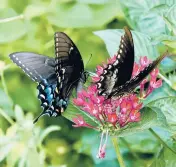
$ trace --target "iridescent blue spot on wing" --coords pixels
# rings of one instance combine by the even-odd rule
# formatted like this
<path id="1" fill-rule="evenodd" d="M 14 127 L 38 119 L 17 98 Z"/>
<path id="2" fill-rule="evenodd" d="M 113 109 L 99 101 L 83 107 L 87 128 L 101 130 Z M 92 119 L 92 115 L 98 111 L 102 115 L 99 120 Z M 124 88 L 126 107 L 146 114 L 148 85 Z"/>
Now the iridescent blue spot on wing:
<path id="1" fill-rule="evenodd" d="M 56 83 L 55 85 L 48 84 L 47 80 L 45 79 L 43 79 L 39 84 L 37 87 L 37 88 L 39 91 L 38 97 L 41 101 L 41 105 L 43 108 L 45 110 L 49 108 L 52 102 L 54 97 L 54 92 L 56 87 Z"/>

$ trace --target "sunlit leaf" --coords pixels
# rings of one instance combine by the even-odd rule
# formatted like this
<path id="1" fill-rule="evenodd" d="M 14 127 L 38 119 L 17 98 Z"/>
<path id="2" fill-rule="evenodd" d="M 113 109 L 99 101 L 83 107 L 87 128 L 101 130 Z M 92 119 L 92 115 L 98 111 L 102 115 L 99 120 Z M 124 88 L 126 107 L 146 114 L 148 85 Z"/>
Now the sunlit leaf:
<path id="1" fill-rule="evenodd" d="M 32 4 L 32 5 L 27 6 L 26 10 L 25 8 L 24 14 L 25 18 L 30 19 L 35 18 L 33 17 L 38 17 L 46 13 L 47 13 L 48 10 L 47 5 L 41 4 L 36 5 Z"/>
<path id="2" fill-rule="evenodd" d="M 27 6 L 31 3 L 33 2 L 30 0 L 24 0 L 26 1 L 22 0 L 18 0 L 18 3 L 15 2 L 17 1 L 11 0 L 7 0 L 8 4 L 8 6 L 12 8 L 18 13 L 22 13 L 26 7 Z"/>
<path id="3" fill-rule="evenodd" d="M 104 4 L 92 6 L 87 5 L 89 4 L 75 2 L 76 3 L 72 2 L 68 3 L 59 3 L 55 4 L 55 8 L 53 11 L 53 7 L 49 14 L 48 19 L 51 23 L 59 27 L 70 28 L 70 27 L 74 28 L 93 27 L 98 27 L 103 25 L 116 16 L 117 12 L 116 3 L 109 3 L 105 5 Z M 106 13 L 106 15 L 104 15 L 102 14 Z"/>
<path id="4" fill-rule="evenodd" d="M 114 3 L 114 0 L 77 0 L 78 2 L 88 4 L 103 4 Z"/>
<path id="5" fill-rule="evenodd" d="M 171 6 L 167 12 L 164 17 L 167 25 L 168 25 L 171 30 L 172 32 L 173 30 L 173 32 L 176 36 L 176 29 L 175 31 L 176 27 L 176 4 L 175 4 Z M 167 18 L 167 22 L 166 20 Z M 169 21 L 169 25 L 168 23 Z"/>
<path id="6" fill-rule="evenodd" d="M 12 142 L 10 143 L 9 139 L 7 137 L 3 136 L 3 138 L 1 135 L 0 142 L 0 162 L 5 159 L 14 146 L 14 143 Z"/>
<path id="7" fill-rule="evenodd" d="M 14 108 L 15 112 L 15 117 L 18 123 L 19 122 L 20 123 L 21 122 L 25 119 L 24 116 L 24 114 L 21 107 L 17 105 L 15 105 L 15 110 Z"/>
<path id="8" fill-rule="evenodd" d="M 38 143 L 41 144 L 47 135 L 50 135 L 48 134 L 54 131 L 59 131 L 61 128 L 58 126 L 49 126 L 51 127 L 47 127 L 41 134 L 38 140 Z"/>
<path id="9" fill-rule="evenodd" d="M 13 104 L 11 100 L 5 93 L 1 88 L 0 90 L 0 100 L 1 98 L 0 102 L 0 106 L 3 110 L 4 109 L 5 112 L 9 115 L 13 116 L 14 114 L 13 113 L 13 109 L 12 111 Z"/>
<path id="10" fill-rule="evenodd" d="M 38 153 L 35 145 L 31 146 L 29 146 L 27 154 L 26 159 L 27 166 L 32 166 L 30 167 L 34 166 L 33 167 L 35 166 L 38 167 L 43 167 L 43 163 L 40 162 L 40 157 L 39 153 Z"/>
<path id="11" fill-rule="evenodd" d="M 170 6 L 174 4 L 174 1 L 168 1 L 164 3 L 163 2 L 162 0 L 154 0 L 156 1 L 144 0 L 139 1 L 137 0 L 131 1 L 129 0 L 125 1 L 121 0 L 122 10 L 123 8 L 124 13 L 129 24 L 135 29 L 139 31 L 150 35 L 151 36 L 155 37 L 164 34 L 168 34 L 169 33 L 165 24 L 165 22 L 163 16 L 169 9 L 170 11 Z"/>
<path id="12" fill-rule="evenodd" d="M 0 10 L 6 8 L 7 8 L 8 4 L 7 0 L 1 0 Z"/>
<path id="13" fill-rule="evenodd" d="M 158 99 L 152 102 L 147 105 L 148 106 L 154 110 L 156 109 L 162 112 L 166 119 L 167 123 L 169 127 L 168 126 L 168 130 L 175 132 L 176 130 L 176 97 L 168 97 L 164 98 Z"/>

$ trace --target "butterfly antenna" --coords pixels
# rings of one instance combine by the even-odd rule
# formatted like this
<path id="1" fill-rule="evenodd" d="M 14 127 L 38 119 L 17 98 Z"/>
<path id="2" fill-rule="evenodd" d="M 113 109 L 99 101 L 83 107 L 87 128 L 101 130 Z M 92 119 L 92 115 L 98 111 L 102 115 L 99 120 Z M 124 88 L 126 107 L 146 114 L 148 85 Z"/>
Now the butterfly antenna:
<path id="1" fill-rule="evenodd" d="M 90 61 L 92 57 L 92 54 L 91 54 L 85 66 L 86 67 Z"/>

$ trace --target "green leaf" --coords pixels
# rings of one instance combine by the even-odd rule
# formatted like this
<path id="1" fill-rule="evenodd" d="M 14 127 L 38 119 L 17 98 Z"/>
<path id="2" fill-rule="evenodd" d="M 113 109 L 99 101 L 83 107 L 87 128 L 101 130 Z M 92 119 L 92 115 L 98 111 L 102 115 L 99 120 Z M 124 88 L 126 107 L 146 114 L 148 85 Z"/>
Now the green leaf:
<path id="1" fill-rule="evenodd" d="M 73 118 L 77 117 L 79 115 L 83 116 L 83 117 L 86 122 L 87 123 L 93 126 L 97 127 L 98 123 L 96 120 L 97 119 L 95 119 L 89 115 L 85 112 L 76 107 L 72 104 L 69 104 L 68 109 L 67 107 L 67 111 L 62 114 L 63 116 L 71 121 L 73 120 Z"/>
<path id="2" fill-rule="evenodd" d="M 39 4 L 35 5 L 37 4 L 33 4 L 28 6 L 27 7 L 24 12 L 24 14 L 25 18 L 30 19 L 35 18 L 33 17 L 38 17 L 48 12 L 48 8 L 46 4 Z"/>
<path id="3" fill-rule="evenodd" d="M 141 121 L 140 121 L 136 123 L 132 123 L 116 132 L 114 135 L 121 136 L 121 137 L 143 131 L 152 127 L 156 127 L 157 126 L 166 128 L 168 127 L 165 116 L 164 115 L 158 108 L 145 107 L 140 111 L 141 113 Z"/>
<path id="4" fill-rule="evenodd" d="M 25 117 L 24 119 L 24 114 L 22 108 L 20 106 L 16 105 L 15 106 L 15 110 L 14 108 L 15 112 L 15 117 L 18 123 L 22 123 L 20 122 L 24 121 Z"/>
<path id="5" fill-rule="evenodd" d="M 176 35 L 176 11 L 175 13 L 176 9 L 176 4 L 172 5 L 165 15 L 164 17 L 167 25 L 168 25 L 171 31 Z"/>
<path id="6" fill-rule="evenodd" d="M 10 142 L 10 139 L 8 137 L 4 136 L 0 136 L 0 154 L 1 152 L 0 157 L 0 162 L 4 160 L 8 155 L 10 151 L 11 151 L 14 146 L 14 142 Z"/>
<path id="7" fill-rule="evenodd" d="M 0 10 L 6 8 L 7 8 L 8 4 L 7 0 L 1 0 Z"/>
<path id="8" fill-rule="evenodd" d="M 140 56 L 147 56 L 151 59 L 156 58 L 158 55 L 158 53 L 155 46 L 151 44 L 151 38 L 148 36 L 139 32 L 133 31 L 132 32 L 134 42 L 135 52 L 135 56 L 137 59 L 138 61 Z M 119 47 L 121 36 L 125 33 L 123 32 L 125 31 L 117 29 L 119 30 L 106 30 L 98 31 L 94 32 L 94 34 L 100 37 L 105 42 L 106 46 L 107 49 L 111 57 L 112 56 L 116 53 L 117 53 L 118 45 Z"/>
<path id="9" fill-rule="evenodd" d="M 29 147 L 28 150 L 26 157 L 26 161 L 28 167 L 29 166 L 33 167 L 31 166 L 36 167 L 34 166 L 39 167 L 43 167 L 43 163 L 41 163 L 40 158 L 40 156 L 38 152 L 37 151 L 35 144 L 33 142 L 34 145 Z"/>
<path id="10" fill-rule="evenodd" d="M 150 36 L 156 37 L 160 35 L 165 34 L 170 35 L 167 33 L 169 33 L 165 25 L 165 22 L 162 16 L 169 10 L 170 6 L 174 4 L 175 3 L 170 1 L 163 3 L 163 1 L 161 0 L 154 0 L 156 1 L 144 0 L 139 1 L 137 0 L 131 1 L 129 0 L 125 1 L 121 0 L 121 5 L 127 20 L 130 25 L 131 26 L 135 29 L 147 34 L 150 34 Z"/>
<path id="11" fill-rule="evenodd" d="M 78 0 L 76 1 L 80 3 L 91 4 L 105 4 L 112 3 L 115 1 L 113 0 Z"/>
<path id="12" fill-rule="evenodd" d="M 174 36 L 163 34 L 160 35 L 153 38 L 152 39 L 152 44 L 155 45 L 161 44 L 161 43 L 169 47 L 174 48 L 176 47 L 176 37 Z"/>
<path id="13" fill-rule="evenodd" d="M 129 145 L 130 147 L 133 151 L 133 152 L 140 153 L 155 153 L 157 150 L 157 146 L 159 146 L 159 142 L 157 142 L 157 140 L 147 129 L 146 131 L 137 133 L 135 134 L 129 135 L 125 137 L 124 138 Z"/>
<path id="14" fill-rule="evenodd" d="M 166 98 L 172 96 L 176 96 L 176 91 L 173 91 L 173 90 L 168 84 L 163 81 L 162 87 L 156 89 L 142 102 L 144 102 L 144 106 L 153 101 L 158 99 L 166 97 Z"/>
<path id="15" fill-rule="evenodd" d="M 26 31 L 26 28 L 24 22 L 20 19 L 22 19 L 22 16 L 17 16 L 17 14 L 14 10 L 9 8 L 10 9 L 6 9 L 0 10 L 0 43 L 5 43 L 13 41 L 18 39 L 25 35 Z"/>
<path id="16" fill-rule="evenodd" d="M 160 152 L 159 153 L 159 154 L 155 159 L 150 167 L 174 167 L 176 163 L 176 154 L 175 154 L 171 151 L 168 149 L 164 147 L 165 148 L 162 148 Z"/>
<path id="17" fill-rule="evenodd" d="M 14 114 L 12 109 L 13 105 L 13 102 L 11 100 L 5 93 L 1 88 L 0 90 L 0 100 L 1 98 L 0 102 L 0 106 L 8 115 L 13 116 Z"/>
<path id="18" fill-rule="evenodd" d="M 48 134 L 54 131 L 59 131 L 61 128 L 58 126 L 50 126 L 46 128 L 41 134 L 38 140 L 38 143 L 41 144 L 42 144 L 43 140 L 45 139 Z"/>
<path id="19" fill-rule="evenodd" d="M 147 106 L 151 108 L 156 111 L 159 110 L 164 116 L 167 122 L 168 126 L 167 129 L 174 133 L 176 130 L 176 97 L 168 97 L 164 98 L 158 99 L 148 104 Z"/>
<path id="20" fill-rule="evenodd" d="M 26 7 L 27 6 L 32 3 L 34 3 L 30 0 L 24 0 L 26 1 L 22 0 L 18 0 L 18 4 L 16 1 L 12 0 L 5 0 L 8 1 L 8 6 L 12 8 L 18 13 L 22 13 Z"/>
<path id="21" fill-rule="evenodd" d="M 109 3 L 105 5 L 104 4 L 98 5 L 93 4 L 91 6 L 85 3 L 73 2 L 65 3 L 57 3 L 52 5 L 55 7 L 51 7 L 51 10 L 48 15 L 48 19 L 50 23 L 59 27 L 68 28 L 74 28 L 93 27 L 98 27 L 103 25 L 115 17 L 117 13 L 117 9 L 115 4 L 114 6 L 114 3 Z M 104 14 L 105 12 L 106 14 L 105 16 Z"/>

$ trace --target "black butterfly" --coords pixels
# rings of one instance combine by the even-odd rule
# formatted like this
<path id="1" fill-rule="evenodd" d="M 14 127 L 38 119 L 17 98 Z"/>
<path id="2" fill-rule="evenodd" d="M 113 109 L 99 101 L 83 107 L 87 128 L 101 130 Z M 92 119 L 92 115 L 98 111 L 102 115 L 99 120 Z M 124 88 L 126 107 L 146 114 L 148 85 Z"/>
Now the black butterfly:
<path id="1" fill-rule="evenodd" d="M 55 32 L 55 53 L 56 59 L 45 56 L 33 53 L 27 52 L 21 52 L 13 53 L 9 55 L 13 62 L 17 64 L 29 77 L 38 83 L 37 89 L 39 90 L 38 98 L 41 100 L 41 106 L 43 107 L 43 111 L 34 121 L 34 123 L 37 122 L 40 117 L 44 115 L 54 116 L 54 117 L 58 116 L 67 108 L 69 97 L 75 87 L 78 91 L 81 87 L 82 84 L 86 82 L 87 77 L 87 73 L 84 69 L 83 61 L 79 51 L 73 42 L 65 33 L 61 32 Z"/>
<path id="2" fill-rule="evenodd" d="M 115 62 L 112 64 L 108 64 L 106 68 L 104 68 L 103 72 L 100 77 L 100 80 L 96 83 L 98 90 L 99 95 L 104 95 L 107 99 L 113 97 L 120 97 L 130 93 L 131 92 L 141 83 L 144 78 L 148 76 L 148 75 L 161 61 L 167 54 L 164 54 L 151 63 L 138 74 L 138 75 L 131 79 L 133 69 L 134 61 L 134 47 L 132 35 L 130 31 L 126 26 L 124 29 L 125 30 L 125 34 L 121 38 L 119 49 L 117 53 L 117 57 Z"/>

